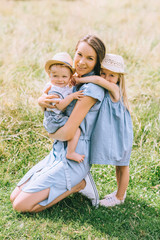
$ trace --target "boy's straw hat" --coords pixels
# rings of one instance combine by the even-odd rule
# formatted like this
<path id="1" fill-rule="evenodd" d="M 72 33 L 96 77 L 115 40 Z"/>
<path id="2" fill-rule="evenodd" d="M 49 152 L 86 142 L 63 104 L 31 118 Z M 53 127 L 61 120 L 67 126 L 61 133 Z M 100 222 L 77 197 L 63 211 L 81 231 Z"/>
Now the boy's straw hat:
<path id="1" fill-rule="evenodd" d="M 111 71 L 116 73 L 120 73 L 125 74 L 124 68 L 125 66 L 124 67 L 124 62 L 123 58 L 119 55 L 111 54 L 106 54 L 105 57 L 102 62 L 101 67 L 102 68 L 107 69 Z"/>
<path id="2" fill-rule="evenodd" d="M 52 59 L 47 61 L 45 65 L 45 69 L 47 73 L 48 73 L 50 66 L 54 64 L 61 64 L 65 65 L 70 68 L 70 69 L 74 74 L 75 70 L 72 66 L 73 66 L 73 62 L 71 56 L 66 52 L 59 52 L 61 53 L 56 53 L 58 54 L 54 55 Z"/>

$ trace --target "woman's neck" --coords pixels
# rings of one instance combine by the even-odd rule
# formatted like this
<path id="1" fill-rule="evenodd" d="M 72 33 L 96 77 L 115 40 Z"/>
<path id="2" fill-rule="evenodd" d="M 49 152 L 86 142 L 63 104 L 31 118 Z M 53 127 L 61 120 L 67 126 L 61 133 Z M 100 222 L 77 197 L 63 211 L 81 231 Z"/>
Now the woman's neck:
<path id="1" fill-rule="evenodd" d="M 92 71 L 81 76 L 82 77 L 90 76 L 95 75 L 95 73 L 93 69 Z"/>
<path id="2" fill-rule="evenodd" d="M 93 69 L 92 71 L 81 76 L 82 77 L 92 76 L 96 74 L 95 73 Z M 79 83 L 81 84 L 76 85 L 76 89 L 78 92 L 79 89 L 84 83 Z"/>

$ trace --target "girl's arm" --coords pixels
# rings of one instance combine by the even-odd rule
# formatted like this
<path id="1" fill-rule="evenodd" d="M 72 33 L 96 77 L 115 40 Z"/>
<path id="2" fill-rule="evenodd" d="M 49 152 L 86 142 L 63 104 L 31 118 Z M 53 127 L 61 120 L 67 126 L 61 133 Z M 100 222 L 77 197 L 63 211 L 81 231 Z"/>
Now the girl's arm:
<path id="1" fill-rule="evenodd" d="M 51 138 L 56 139 L 62 141 L 67 141 L 71 139 L 72 139 L 81 123 L 90 109 L 96 102 L 97 100 L 93 98 L 88 96 L 84 96 L 81 101 L 78 100 L 68 120 L 64 126 L 59 129 L 54 133 L 49 135 Z"/>
<path id="2" fill-rule="evenodd" d="M 114 101 L 119 101 L 120 97 L 119 88 L 117 85 L 118 84 L 115 84 L 111 82 L 110 82 L 103 78 L 99 76 L 95 75 L 95 76 L 82 77 L 82 78 L 77 77 L 73 77 L 73 84 L 86 83 L 93 83 L 98 85 L 108 90 L 113 98 Z"/>

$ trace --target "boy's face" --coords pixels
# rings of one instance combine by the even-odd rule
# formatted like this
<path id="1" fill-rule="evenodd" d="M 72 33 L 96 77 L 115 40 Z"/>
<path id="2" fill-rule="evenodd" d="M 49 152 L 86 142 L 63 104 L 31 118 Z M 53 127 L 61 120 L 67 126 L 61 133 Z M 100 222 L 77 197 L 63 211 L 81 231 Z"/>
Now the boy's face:
<path id="1" fill-rule="evenodd" d="M 51 83 L 56 86 L 61 87 L 66 87 L 64 86 L 68 85 L 69 81 L 71 77 L 71 72 L 69 68 L 64 66 L 58 65 L 52 65 L 49 71 L 49 76 L 51 80 Z"/>
<path id="2" fill-rule="evenodd" d="M 116 84 L 118 82 L 119 74 L 106 69 L 101 69 L 101 77 L 102 77 L 108 81 Z"/>

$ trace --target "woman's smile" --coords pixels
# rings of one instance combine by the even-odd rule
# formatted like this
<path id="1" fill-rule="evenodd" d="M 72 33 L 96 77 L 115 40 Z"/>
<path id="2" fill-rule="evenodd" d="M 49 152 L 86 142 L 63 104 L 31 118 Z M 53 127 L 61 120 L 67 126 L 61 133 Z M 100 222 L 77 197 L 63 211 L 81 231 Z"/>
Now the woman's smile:
<path id="1" fill-rule="evenodd" d="M 85 71 L 86 68 L 84 67 L 79 66 L 81 65 L 77 65 L 76 70 L 78 73 L 82 71 Z"/>

